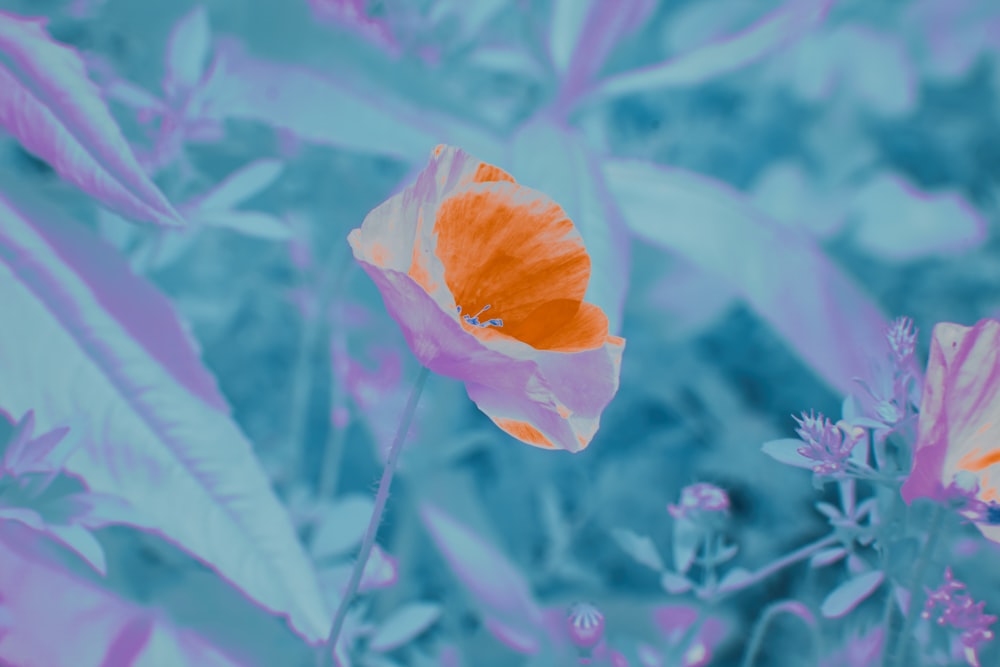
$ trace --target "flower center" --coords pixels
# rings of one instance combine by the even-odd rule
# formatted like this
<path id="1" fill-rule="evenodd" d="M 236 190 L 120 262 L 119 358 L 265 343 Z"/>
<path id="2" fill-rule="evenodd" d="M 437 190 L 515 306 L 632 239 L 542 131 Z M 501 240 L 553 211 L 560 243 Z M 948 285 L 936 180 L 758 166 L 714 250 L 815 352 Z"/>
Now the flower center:
<path id="1" fill-rule="evenodd" d="M 483 323 L 478 319 L 480 315 L 492 306 L 489 303 L 474 315 L 463 315 L 462 317 L 464 321 L 472 326 L 483 328 L 490 326 L 502 327 L 503 323 L 502 319 L 496 318 L 487 320 Z M 462 310 L 462 306 L 457 306 L 456 312 L 460 314 Z"/>

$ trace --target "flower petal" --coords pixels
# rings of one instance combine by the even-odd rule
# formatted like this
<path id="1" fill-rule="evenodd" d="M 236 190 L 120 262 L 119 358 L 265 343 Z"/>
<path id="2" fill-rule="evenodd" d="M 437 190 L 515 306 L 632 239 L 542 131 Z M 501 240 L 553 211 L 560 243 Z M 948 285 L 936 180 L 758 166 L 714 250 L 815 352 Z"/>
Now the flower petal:
<path id="1" fill-rule="evenodd" d="M 431 295 L 407 274 L 377 267 L 361 260 L 362 266 L 377 285 L 389 313 L 401 328 L 411 350 L 420 362 L 436 373 L 464 381 L 471 399 L 505 431 L 526 443 L 578 452 L 587 445 L 596 431 L 599 415 L 617 391 L 624 339 L 608 336 L 600 348 L 573 353 L 540 351 L 503 335 L 486 341 L 467 332 L 452 314 L 439 307 Z M 513 422 L 523 422 L 541 434 L 541 438 L 531 430 Z"/>
<path id="2" fill-rule="evenodd" d="M 982 500 L 999 502 L 1000 475 L 1000 449 L 996 446 L 1000 438 L 1000 321 L 983 319 L 972 328 L 944 322 L 935 325 L 921 403 L 917 441 L 912 471 L 902 488 L 903 498 L 908 502 L 923 496 L 939 498 L 960 471 L 977 475 Z"/>
<path id="3" fill-rule="evenodd" d="M 502 333 L 535 346 L 574 319 L 585 295 L 590 276 L 590 259 L 578 232 L 561 207 L 539 193 L 513 183 L 490 183 L 471 186 L 443 201 L 434 224 L 435 254 L 443 265 L 445 279 L 457 305 L 474 313 L 486 305 L 491 305 L 490 317 L 503 319 Z M 606 327 L 589 341 L 588 348 L 600 345 L 607 333 Z"/>

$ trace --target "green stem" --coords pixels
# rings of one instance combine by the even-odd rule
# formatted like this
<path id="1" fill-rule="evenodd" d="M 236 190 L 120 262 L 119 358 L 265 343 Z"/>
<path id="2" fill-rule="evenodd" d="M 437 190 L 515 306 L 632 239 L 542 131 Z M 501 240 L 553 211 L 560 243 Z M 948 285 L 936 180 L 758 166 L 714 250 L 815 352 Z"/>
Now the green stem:
<path id="1" fill-rule="evenodd" d="M 939 539 L 946 510 L 943 505 L 936 505 L 933 512 L 926 540 L 919 554 L 909 589 L 910 594 L 903 627 L 896 642 L 895 659 L 892 663 L 895 667 L 902 667 L 907 664 L 906 658 L 911 644 L 909 640 L 918 616 L 915 612 L 915 603 L 917 599 L 917 589 L 922 584 L 927 568 L 932 560 L 934 551 Z M 889 653 L 885 653 L 883 662 L 888 665 Z M 889 636 L 886 640 L 888 646 Z"/>
<path id="2" fill-rule="evenodd" d="M 801 620 L 809 627 L 813 658 L 812 665 L 818 663 L 817 636 L 815 625 L 804 618 L 800 614 L 795 608 L 802 606 L 793 601 L 786 600 L 774 603 L 768 606 L 757 622 L 754 627 L 742 662 L 740 667 L 753 667 L 763 645 L 763 641 L 771 623 L 779 614 L 785 613 Z"/>
<path id="3" fill-rule="evenodd" d="M 732 588 L 727 588 L 724 592 L 718 593 L 713 597 L 713 601 L 717 603 L 727 596 L 755 584 L 785 568 L 809 557 L 821 550 L 840 542 L 840 538 L 835 535 L 830 535 L 800 548 L 756 571 L 740 581 L 739 585 Z"/>
<path id="4" fill-rule="evenodd" d="M 330 631 L 318 661 L 319 667 L 325 667 L 329 665 L 350 604 L 356 594 L 367 562 L 374 544 L 378 528 L 388 497 L 389 490 L 402 448 L 404 442 L 429 373 L 427 367 L 422 367 L 418 374 L 399 422 L 398 428 L 388 454 L 376 494 L 374 510 L 364 536 L 361 548 L 354 564 L 349 582 L 334 616 Z"/>

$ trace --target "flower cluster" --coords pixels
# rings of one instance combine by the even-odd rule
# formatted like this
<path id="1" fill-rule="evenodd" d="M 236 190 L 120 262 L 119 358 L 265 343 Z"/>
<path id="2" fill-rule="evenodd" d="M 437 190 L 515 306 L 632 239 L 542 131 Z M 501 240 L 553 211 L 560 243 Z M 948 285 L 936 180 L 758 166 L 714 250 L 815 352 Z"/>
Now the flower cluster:
<path id="1" fill-rule="evenodd" d="M 843 471 L 852 451 L 865 434 L 862 428 L 835 425 L 821 413 L 816 414 L 811 411 L 808 415 L 803 412 L 801 418 L 795 418 L 799 426 L 796 430 L 797 434 L 806 445 L 797 450 L 799 454 L 817 463 L 812 470 L 818 474 L 831 474 Z"/>
<path id="2" fill-rule="evenodd" d="M 966 585 L 954 578 L 951 569 L 947 568 L 945 572 L 945 582 L 935 590 L 928 590 L 928 599 L 921 617 L 928 619 L 937 611 L 935 622 L 942 627 L 948 626 L 961 631 L 959 639 L 972 666 L 978 664 L 977 653 L 982 646 L 993 638 L 994 634 L 990 627 L 998 617 L 984 613 L 985 602 L 976 603 L 965 590 Z"/>

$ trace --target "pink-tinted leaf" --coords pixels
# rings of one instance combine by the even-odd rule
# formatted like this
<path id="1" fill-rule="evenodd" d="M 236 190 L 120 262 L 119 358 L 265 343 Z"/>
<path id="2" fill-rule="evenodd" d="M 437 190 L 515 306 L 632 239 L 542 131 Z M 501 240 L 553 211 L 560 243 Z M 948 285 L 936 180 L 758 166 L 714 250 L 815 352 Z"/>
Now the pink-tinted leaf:
<path id="1" fill-rule="evenodd" d="M 806 445 L 803 441 L 795 439 L 777 439 L 765 443 L 762 447 L 762 452 L 779 462 L 783 464 L 810 470 L 815 467 L 816 462 L 804 456 L 797 451 Z"/>
<path id="2" fill-rule="evenodd" d="M 202 5 L 193 9 L 175 24 L 168 40 L 163 87 L 169 97 L 174 97 L 197 86 L 205 72 L 210 54 L 211 42 L 211 33 L 207 11 Z"/>
<path id="3" fill-rule="evenodd" d="M 13 620 L 0 645 L 0 660 L 24 667 L 160 667 L 167 665 L 197 665 L 201 667 L 237 667 L 238 663 L 189 630 L 174 626 L 153 612 L 123 600 L 72 573 L 48 559 L 25 549 L 35 544 L 38 538 L 29 533 L 0 526 L 0 595 Z"/>
<path id="4" fill-rule="evenodd" d="M 884 579 L 884 574 L 880 569 L 856 576 L 837 587 L 825 598 L 821 606 L 821 613 L 826 618 L 840 618 L 846 615 L 872 594 L 881 584 Z"/>
<path id="5" fill-rule="evenodd" d="M 164 297 L 128 271 L 120 258 L 79 226 L 50 214 L 30 216 L 0 197 L 0 300 L 10 316 L 0 331 L 0 364 L 8 380 L 0 384 L 0 407 L 19 414 L 34 406 L 39 429 L 79 424 L 83 443 L 66 463 L 68 471 L 81 477 L 91 490 L 127 499 L 144 522 L 200 559 L 266 609 L 289 616 L 293 627 L 312 640 L 325 634 L 328 614 L 319 596 L 312 568 L 248 441 L 232 421 L 210 375 L 200 365 L 195 348 Z"/>
<path id="6" fill-rule="evenodd" d="M 554 69 L 562 76 L 563 84 L 571 95 L 581 92 L 583 87 L 597 74 L 613 49 L 619 42 L 642 23 L 656 7 L 655 0 L 623 0 L 612 4 L 598 0 L 555 0 L 550 24 L 549 39 L 549 53 Z"/>
<path id="7" fill-rule="evenodd" d="M 304 140 L 367 153 L 378 153 L 422 160 L 440 139 L 426 127 L 417 111 L 389 98 L 387 93 L 363 93 L 352 91 L 347 85 L 328 76 L 297 66 L 274 63 L 254 58 L 230 42 L 225 57 L 227 75 L 217 91 L 223 100 L 223 113 L 232 118 L 255 120 L 288 130 Z"/>
<path id="8" fill-rule="evenodd" d="M 743 195 L 711 179 L 684 171 L 640 162 L 611 160 L 603 164 L 608 186 L 633 233 L 649 242 L 680 254 L 699 267 L 726 280 L 790 345 L 830 385 L 847 394 L 856 386 L 852 378 L 863 375 L 868 367 L 870 350 L 882 348 L 886 319 L 867 295 L 832 263 L 809 237 L 792 231 L 762 215 Z"/>
<path id="9" fill-rule="evenodd" d="M 568 128 L 543 118 L 524 124 L 514 137 L 511 150 L 510 169 L 520 183 L 546 193 L 568 213 L 583 238 L 592 262 L 591 278 L 586 297 L 588 301 L 601 307 L 609 319 L 610 332 L 615 333 L 620 329 L 629 275 L 629 240 L 625 224 L 608 193 L 595 157 L 583 142 L 583 137 Z"/>
<path id="10" fill-rule="evenodd" d="M 660 88 L 693 85 L 735 70 L 752 63 L 792 42 L 823 20 L 833 0 L 791 0 L 784 5 L 742 32 L 725 39 L 704 46 L 661 63 L 611 77 L 600 84 L 589 99 L 602 99 Z"/>
<path id="11" fill-rule="evenodd" d="M 48 524 L 45 529 L 47 533 L 76 553 L 102 575 L 106 574 L 107 569 L 104 551 L 100 544 L 93 534 L 81 526 L 76 524 L 58 525 Z"/>
<path id="12" fill-rule="evenodd" d="M 61 469 L 65 460 L 79 444 L 79 438 L 74 437 L 66 438 L 69 427 L 60 427 L 38 436 L 33 436 L 34 422 L 34 413 L 30 409 L 18 424 L 14 435 L 4 452 L 2 469 L 8 474 L 18 476 L 29 473 L 56 473 Z"/>
<path id="13" fill-rule="evenodd" d="M 469 591 L 485 614 L 489 616 L 496 627 L 509 631 L 505 633 L 522 639 L 520 645 L 531 646 L 531 640 L 538 641 L 543 623 L 542 612 L 535 602 L 528 584 L 518 569 L 501 552 L 470 529 L 430 504 L 423 504 L 420 512 L 421 518 L 435 544 L 456 576 Z"/>
<path id="14" fill-rule="evenodd" d="M 441 615 L 443 609 L 439 604 L 424 602 L 418 602 L 405 605 L 397 609 L 384 621 L 380 625 L 369 641 L 368 645 L 371 650 L 382 652 L 391 651 L 409 642 L 421 634 L 434 624 Z"/>
<path id="15" fill-rule="evenodd" d="M 915 259 L 929 255 L 958 253 L 972 248 L 985 240 L 987 232 L 986 220 L 958 194 L 954 192 L 934 194 L 921 192 L 900 177 L 887 173 L 880 173 L 860 188 L 848 206 L 854 241 L 864 250 L 890 260 L 903 261 Z"/>
<path id="16" fill-rule="evenodd" d="M 88 78 L 82 61 L 75 51 L 52 40 L 44 29 L 44 20 L 24 18 L 0 10 L 0 91 L 0 124 L 18 139 L 27 150 L 49 163 L 59 174 L 111 208 L 131 218 L 169 226 L 183 225 L 181 217 L 141 169 L 95 86 Z"/>
<path id="17" fill-rule="evenodd" d="M 32 509 L 17 507 L 0 507 L 0 521 L 16 521 L 36 531 L 44 531 L 45 525 L 43 518 L 39 513 Z"/>

